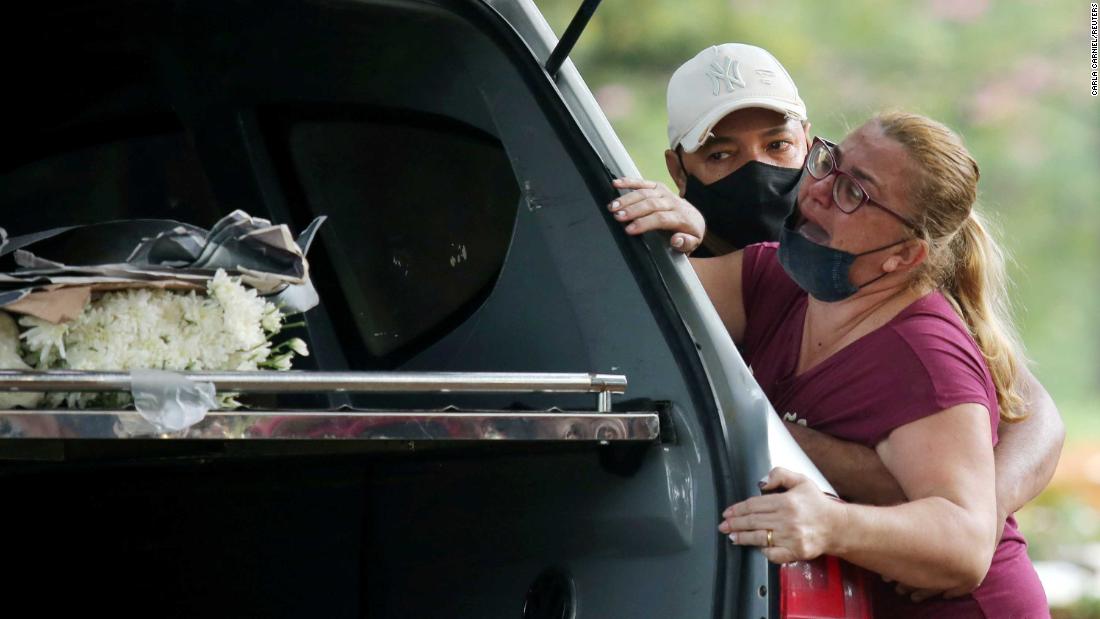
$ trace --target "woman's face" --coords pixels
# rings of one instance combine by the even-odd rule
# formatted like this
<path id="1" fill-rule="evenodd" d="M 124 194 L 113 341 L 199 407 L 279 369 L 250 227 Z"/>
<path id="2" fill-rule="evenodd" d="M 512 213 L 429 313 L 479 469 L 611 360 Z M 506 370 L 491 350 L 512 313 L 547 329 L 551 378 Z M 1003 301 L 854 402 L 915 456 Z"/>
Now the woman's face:
<path id="1" fill-rule="evenodd" d="M 817 243 L 855 254 L 878 248 L 913 235 L 899 219 L 879 208 L 866 204 L 850 214 L 841 211 L 832 199 L 833 186 L 839 176 L 834 173 L 819 181 L 806 173 L 800 187 L 798 203 L 801 216 L 798 229 L 804 236 Z M 912 162 L 902 145 L 888 137 L 872 122 L 864 125 L 849 135 L 834 151 L 838 169 L 853 176 L 871 199 L 911 219 L 916 219 L 909 197 Z M 863 281 L 881 273 L 881 266 L 891 252 L 884 252 L 856 261 L 851 270 L 851 281 Z"/>

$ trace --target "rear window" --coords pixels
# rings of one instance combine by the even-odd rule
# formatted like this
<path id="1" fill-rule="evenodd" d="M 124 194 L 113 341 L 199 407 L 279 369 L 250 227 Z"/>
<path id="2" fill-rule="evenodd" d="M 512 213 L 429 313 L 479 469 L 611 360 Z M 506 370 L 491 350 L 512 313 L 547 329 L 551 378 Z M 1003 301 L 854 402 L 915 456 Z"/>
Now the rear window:
<path id="1" fill-rule="evenodd" d="M 374 358 L 405 357 L 469 316 L 491 290 L 509 247 L 520 192 L 507 156 L 498 140 L 461 122 L 423 114 L 392 115 L 348 112 L 339 114 L 283 116 L 280 133 L 292 171 L 311 216 L 324 214 L 331 218 L 322 230 L 323 247 L 340 290 L 321 290 L 330 313 L 354 327 L 367 355 Z M 335 307 L 337 294 L 342 295 L 342 307 Z"/>

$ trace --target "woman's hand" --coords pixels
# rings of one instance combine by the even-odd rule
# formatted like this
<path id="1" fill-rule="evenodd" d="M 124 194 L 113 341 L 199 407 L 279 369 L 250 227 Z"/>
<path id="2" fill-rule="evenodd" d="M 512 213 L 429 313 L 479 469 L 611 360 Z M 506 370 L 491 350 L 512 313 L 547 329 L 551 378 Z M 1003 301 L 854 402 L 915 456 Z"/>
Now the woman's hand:
<path id="1" fill-rule="evenodd" d="M 811 560 L 823 554 L 830 554 L 836 535 L 843 523 L 844 513 L 843 504 L 827 496 L 805 476 L 778 467 L 772 470 L 760 486 L 764 495 L 734 504 L 723 512 L 719 530 L 728 535 L 734 544 L 760 546 L 766 557 L 774 563 L 784 563 L 801 560 Z M 771 530 L 771 545 L 768 544 L 768 530 Z"/>

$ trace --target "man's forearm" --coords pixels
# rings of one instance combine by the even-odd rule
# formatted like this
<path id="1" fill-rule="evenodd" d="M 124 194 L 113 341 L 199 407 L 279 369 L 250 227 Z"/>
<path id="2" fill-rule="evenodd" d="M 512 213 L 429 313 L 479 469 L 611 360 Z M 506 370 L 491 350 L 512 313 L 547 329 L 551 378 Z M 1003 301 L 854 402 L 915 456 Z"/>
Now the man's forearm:
<path id="1" fill-rule="evenodd" d="M 797 424 L 788 423 L 787 427 L 795 439 L 825 477 L 845 500 L 858 503 L 878 505 L 891 505 L 907 501 L 906 496 L 892 475 L 888 471 L 875 451 L 860 444 L 841 440 Z"/>
<path id="2" fill-rule="evenodd" d="M 999 441 L 994 451 L 996 467 L 997 504 L 1002 516 L 1006 516 L 1016 511 L 1039 494 L 1046 486 L 1054 474 L 1064 440 L 1065 430 L 1054 402 L 1036 378 L 1024 368 L 1018 378 L 1022 383 L 1030 414 L 1024 421 L 1011 424 L 1002 422 L 999 427 Z"/>

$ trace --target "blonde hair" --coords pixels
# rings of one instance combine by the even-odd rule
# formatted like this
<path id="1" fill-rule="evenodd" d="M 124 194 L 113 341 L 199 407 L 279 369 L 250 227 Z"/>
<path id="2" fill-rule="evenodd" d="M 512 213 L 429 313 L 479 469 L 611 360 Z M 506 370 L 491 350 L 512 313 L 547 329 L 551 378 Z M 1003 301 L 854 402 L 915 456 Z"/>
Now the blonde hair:
<path id="1" fill-rule="evenodd" d="M 939 288 L 953 305 L 981 349 L 995 383 L 1000 419 L 1011 422 L 1023 420 L 1027 414 L 1017 377 L 1023 359 L 1021 346 L 1011 318 L 1004 254 L 987 230 L 983 217 L 975 209 L 980 170 L 958 135 L 942 124 L 920 115 L 902 112 L 886 112 L 878 115 L 871 120 L 883 133 L 903 146 L 918 169 L 910 187 L 912 207 L 919 234 L 928 244 L 928 258 L 914 273 L 912 286 Z"/>

